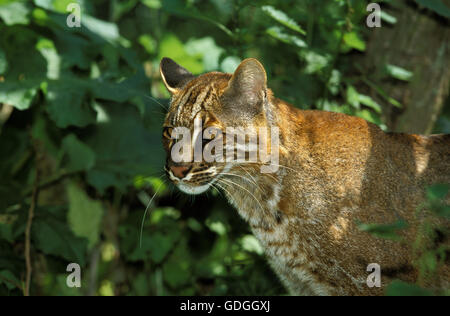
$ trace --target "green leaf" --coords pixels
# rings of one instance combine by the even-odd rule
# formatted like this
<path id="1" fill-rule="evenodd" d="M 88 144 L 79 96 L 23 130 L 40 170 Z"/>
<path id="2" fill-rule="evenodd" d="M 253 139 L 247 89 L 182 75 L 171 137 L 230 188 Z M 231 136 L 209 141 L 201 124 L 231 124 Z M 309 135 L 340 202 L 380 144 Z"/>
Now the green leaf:
<path id="1" fill-rule="evenodd" d="M 74 134 L 70 134 L 65 137 L 62 143 L 62 148 L 65 155 L 67 159 L 63 166 L 65 170 L 69 172 L 84 171 L 90 169 L 94 166 L 95 162 L 95 154 L 93 150 L 88 146 L 84 143 L 79 140 Z"/>
<path id="2" fill-rule="evenodd" d="M 293 45 L 300 48 L 303 48 L 307 46 L 306 44 L 303 40 L 296 36 L 288 34 L 283 32 L 282 28 L 275 26 L 277 27 L 271 27 L 266 30 L 266 33 L 276 39 L 281 41 L 282 42 Z"/>
<path id="3" fill-rule="evenodd" d="M 432 292 L 426 289 L 420 287 L 416 285 L 397 280 L 391 282 L 387 288 L 386 291 L 386 295 L 389 296 L 433 296 Z"/>
<path id="4" fill-rule="evenodd" d="M 144 48 L 148 54 L 154 54 L 157 48 L 157 43 L 155 39 L 149 35 L 148 34 L 144 34 L 139 37 L 138 41 Z"/>
<path id="5" fill-rule="evenodd" d="M 428 201 L 429 201 L 428 206 L 433 212 L 439 216 L 450 219 L 450 205 L 444 199 L 449 195 L 450 191 L 450 184 L 436 184 L 427 188 L 426 193 Z"/>
<path id="6" fill-rule="evenodd" d="M 322 100 L 318 100 L 316 106 L 322 110 L 324 111 L 328 111 L 341 113 L 350 114 L 354 114 L 351 107 L 347 105 L 341 105 L 336 102 L 337 101 L 326 99 L 320 99 Z"/>
<path id="7" fill-rule="evenodd" d="M 403 106 L 400 102 L 391 97 L 381 88 L 369 80 L 364 78 L 363 81 L 372 88 L 377 91 L 378 94 L 395 107 L 402 108 Z"/>
<path id="8" fill-rule="evenodd" d="M 177 219 L 179 219 L 180 215 L 179 211 L 176 210 L 172 208 L 157 208 L 152 211 L 150 217 L 150 222 L 152 225 L 156 225 L 160 227 L 161 227 L 163 222 L 168 225 L 170 229 L 172 229 L 174 224 Z M 145 205 L 148 205 L 148 201 L 145 201 Z M 157 190 L 158 187 L 154 187 L 154 190 Z"/>
<path id="9" fill-rule="evenodd" d="M 436 255 L 435 251 L 428 251 L 423 254 L 419 260 L 418 259 L 419 264 L 425 273 L 432 272 L 436 271 L 436 269 L 438 265 L 438 259 Z"/>
<path id="10" fill-rule="evenodd" d="M 145 296 L 149 293 L 150 289 L 149 276 L 145 273 L 139 273 L 134 279 L 132 283 L 133 289 L 135 293 L 135 295 L 140 296 Z"/>
<path id="11" fill-rule="evenodd" d="M 189 6 L 188 2 L 180 0 L 174 0 L 170 1 L 162 1 L 162 8 L 169 13 L 181 16 L 187 18 L 191 18 L 210 23 L 214 25 L 225 33 L 230 37 L 234 37 L 233 32 L 230 30 L 223 24 L 219 22 L 215 19 L 201 13 L 193 6 Z"/>
<path id="12" fill-rule="evenodd" d="M 124 252 L 129 260 L 133 262 L 138 261 L 144 261 L 151 260 L 155 263 L 161 263 L 173 248 L 181 236 L 181 233 L 177 230 L 170 233 L 156 232 L 148 233 L 144 230 L 142 240 L 140 240 L 140 233 L 137 229 L 129 227 L 123 227 L 118 231 L 122 238 L 127 238 L 128 245 L 126 245 Z M 174 225 L 174 229 L 179 228 Z"/>
<path id="13" fill-rule="evenodd" d="M 183 66 L 190 71 L 195 74 L 200 73 L 204 71 L 204 67 L 202 61 L 202 55 L 191 55 L 186 51 L 183 43 L 173 34 L 170 33 L 163 37 L 159 44 L 159 55 L 158 59 L 161 59 L 163 57 L 167 57 L 171 58 L 176 61 L 183 61 Z"/>
<path id="14" fill-rule="evenodd" d="M 224 49 L 219 48 L 212 37 L 206 37 L 199 39 L 192 39 L 188 41 L 184 47 L 186 53 L 192 56 L 202 56 L 203 58 L 204 71 L 214 71 L 218 70 L 219 66 L 219 60 L 220 56 L 224 53 Z"/>
<path id="15" fill-rule="evenodd" d="M 167 184 L 162 178 L 158 177 L 146 177 L 139 175 L 134 178 L 134 184 L 135 188 L 140 189 L 147 187 L 150 185 L 152 186 L 153 190 L 156 190 L 161 193 L 164 193 L 168 188 Z M 146 196 L 144 205 L 147 205 L 151 198 L 145 193 Z"/>
<path id="16" fill-rule="evenodd" d="M 0 75 L 6 72 L 8 66 L 8 62 L 6 58 L 5 52 L 3 51 L 1 47 L 0 48 Z"/>
<path id="17" fill-rule="evenodd" d="M 161 0 L 142 0 L 142 3 L 152 9 L 160 9 L 162 7 Z"/>
<path id="18" fill-rule="evenodd" d="M 53 282 L 49 287 L 51 289 L 47 289 L 47 292 L 54 293 L 54 295 L 63 296 L 83 296 L 83 289 L 85 285 L 84 280 L 85 280 L 83 276 L 83 269 L 81 272 L 81 288 L 73 287 L 68 287 L 67 284 L 67 279 L 69 272 L 58 274 L 55 273 L 54 277 Z"/>
<path id="19" fill-rule="evenodd" d="M 0 82 L 0 103 L 4 103 L 12 106 L 19 110 L 24 110 L 28 109 L 31 105 L 37 93 L 38 89 L 38 85 L 33 82 L 25 82 L 21 83 L 17 82 L 13 83 L 9 82 Z"/>
<path id="20" fill-rule="evenodd" d="M 56 50 L 54 43 L 52 41 L 45 38 L 40 38 L 36 45 L 36 48 L 42 55 L 47 61 L 47 78 L 52 79 L 58 79 L 60 74 L 60 70 L 61 58 Z"/>
<path id="21" fill-rule="evenodd" d="M 93 149 L 96 154 L 96 164 L 88 173 L 87 181 L 101 191 L 110 186 L 114 186 L 124 190 L 127 185 L 132 185 L 136 175 L 149 175 L 163 169 L 164 153 L 161 143 L 159 130 L 160 122 L 151 124 L 156 130 L 152 132 L 148 129 L 144 127 L 142 119 L 136 107 L 124 104 L 115 104 L 111 103 L 103 107 L 106 118 L 102 124 L 98 124 L 86 140 L 89 147 Z"/>
<path id="22" fill-rule="evenodd" d="M 346 95 L 347 103 L 353 107 L 357 109 L 361 108 L 360 107 L 360 103 L 359 99 L 360 95 L 357 91 L 353 86 L 349 85 L 347 88 Z"/>
<path id="23" fill-rule="evenodd" d="M 252 235 L 246 235 L 241 238 L 242 247 L 243 249 L 249 252 L 255 253 L 259 255 L 261 255 L 265 252 L 264 251 L 259 241 Z"/>
<path id="24" fill-rule="evenodd" d="M 45 78 L 47 67 L 46 61 L 40 53 L 35 47 L 36 41 L 36 34 L 32 31 L 19 26 L 4 28 L 0 31 L 6 40 L 2 42 L 2 49 L 5 56 L 5 60 L 14 60 L 14 63 L 8 63 L 8 69 L 0 83 L 0 103 L 5 103 L 11 105 L 19 110 L 25 110 L 30 107 L 38 91 L 42 79 Z"/>
<path id="25" fill-rule="evenodd" d="M 58 1 L 59 0 L 33 0 L 33 1 L 35 5 L 48 10 L 56 11 L 55 6 Z M 60 13 L 62 13 L 61 11 Z"/>
<path id="26" fill-rule="evenodd" d="M 119 40 L 120 36 L 117 24 L 106 22 L 101 20 L 85 14 L 82 15 L 81 23 L 85 27 L 91 32 L 99 37 L 108 41 L 115 42 Z"/>
<path id="27" fill-rule="evenodd" d="M 450 190 L 450 185 L 448 184 L 435 184 L 427 188 L 427 197 L 430 201 L 434 201 L 443 199 L 449 194 Z"/>
<path id="28" fill-rule="evenodd" d="M 397 18 L 394 16 L 389 14 L 384 10 L 382 10 L 380 15 L 381 19 L 381 20 L 393 25 L 397 23 Z"/>
<path id="29" fill-rule="evenodd" d="M 176 288 L 181 286 L 187 284 L 191 278 L 192 273 L 190 272 L 191 266 L 190 254 L 185 240 L 182 240 L 175 249 L 171 255 L 168 260 L 163 266 L 163 271 L 164 279 L 172 288 Z"/>
<path id="30" fill-rule="evenodd" d="M 148 237 L 152 240 L 149 244 L 150 256 L 152 260 L 156 263 L 160 263 L 173 247 L 176 239 L 169 235 L 164 235 L 158 232 L 156 232 Z"/>
<path id="31" fill-rule="evenodd" d="M 57 158 L 58 160 L 61 156 L 61 146 L 59 140 L 54 140 L 52 132 L 52 127 L 55 125 L 45 116 L 42 115 L 37 117 L 33 124 L 31 132 L 32 138 L 38 140 L 46 150 L 46 152 L 50 156 Z"/>
<path id="32" fill-rule="evenodd" d="M 12 228 L 11 225 L 2 223 L 0 221 L 0 239 L 3 239 L 9 242 L 12 242 L 13 240 Z"/>
<path id="33" fill-rule="evenodd" d="M 61 13 L 68 13 L 67 8 L 67 6 L 71 3 L 77 3 L 81 5 L 83 1 L 77 0 L 34 0 L 34 3 L 38 6 Z"/>
<path id="34" fill-rule="evenodd" d="M 192 230 L 197 233 L 199 233 L 203 228 L 202 224 L 197 220 L 191 217 L 187 219 L 187 226 Z"/>
<path id="35" fill-rule="evenodd" d="M 69 204 L 68 221 L 71 229 L 76 236 L 87 238 L 89 242 L 88 247 L 92 248 L 99 240 L 101 224 L 103 215 L 103 208 L 100 201 L 93 200 L 87 196 L 88 195 L 74 183 L 70 183 L 67 187 L 67 192 Z"/>
<path id="36" fill-rule="evenodd" d="M 390 224 L 371 224 L 357 223 L 358 228 L 362 231 L 367 232 L 376 237 L 390 240 L 399 241 L 401 240 L 401 238 L 396 231 L 404 229 L 408 227 L 407 223 L 403 220 L 398 220 L 397 222 Z"/>
<path id="37" fill-rule="evenodd" d="M 185 261 L 170 261 L 163 266 L 163 270 L 164 278 L 171 287 L 176 288 L 181 286 L 187 283 L 191 277 L 191 273 L 189 273 L 189 264 Z"/>
<path id="38" fill-rule="evenodd" d="M 329 91 L 330 91 L 332 95 L 336 95 L 339 93 L 339 89 L 341 81 L 341 78 L 342 76 L 340 71 L 336 69 L 333 69 L 327 83 L 327 87 Z"/>
<path id="39" fill-rule="evenodd" d="M 226 228 L 223 222 L 216 220 L 212 220 L 208 219 L 206 222 L 207 227 L 212 231 L 216 233 L 220 236 L 224 236 L 226 233 Z"/>
<path id="40" fill-rule="evenodd" d="M 73 66 L 77 66 L 81 69 L 88 69 L 90 65 L 90 60 L 88 56 L 94 53 L 94 49 L 91 44 L 88 40 L 82 37 L 63 30 L 58 30 L 56 29 L 53 31 L 56 37 L 55 40 L 55 45 L 58 52 L 62 58 L 60 67 L 63 69 L 68 69 Z"/>
<path id="41" fill-rule="evenodd" d="M 344 33 L 343 39 L 344 43 L 349 47 L 360 51 L 365 51 L 366 47 L 366 46 L 365 42 L 361 39 L 358 33 L 354 32 Z"/>
<path id="42" fill-rule="evenodd" d="M 84 267 L 85 261 L 85 256 L 87 244 L 87 239 L 76 237 L 72 232 L 65 222 L 60 221 L 47 215 L 41 214 L 41 217 L 36 217 L 32 227 L 32 237 L 35 247 L 40 250 L 49 255 L 54 255 L 63 258 L 69 262 L 77 263 Z"/>
<path id="43" fill-rule="evenodd" d="M 88 171 L 87 178 L 87 182 L 91 185 L 95 187 L 100 193 L 104 193 L 107 188 L 112 187 L 116 187 L 124 190 L 128 183 L 128 178 L 119 173 L 115 173 L 108 170 L 95 169 Z"/>
<path id="44" fill-rule="evenodd" d="M 8 206 L 18 203 L 23 199 L 20 193 L 28 184 L 26 180 L 22 177 L 14 177 L 14 173 L 21 169 L 30 156 L 30 138 L 27 131 L 23 128 L 6 125 L 2 127 L 0 135 L 0 157 L 2 157 L 0 165 L 0 214 L 4 212 Z"/>
<path id="45" fill-rule="evenodd" d="M 224 58 L 225 59 L 221 62 L 220 69 L 224 72 L 229 73 L 233 73 L 239 65 L 241 61 L 242 60 L 238 57 L 234 56 L 228 56 Z"/>
<path id="46" fill-rule="evenodd" d="M 445 218 L 450 219 L 450 205 L 441 203 L 437 203 L 439 204 L 433 204 L 431 207 L 432 211 L 437 214 L 437 215 Z"/>
<path id="47" fill-rule="evenodd" d="M 419 5 L 426 8 L 431 10 L 440 15 L 447 18 L 450 18 L 450 8 L 443 3 L 442 0 L 415 0 Z"/>
<path id="48" fill-rule="evenodd" d="M 78 81 L 74 80 L 64 79 L 66 80 L 50 81 L 48 85 L 47 100 L 47 111 L 51 119 L 55 121 L 56 125 L 61 128 L 65 128 L 71 126 L 84 127 L 95 122 L 96 118 L 95 111 L 91 108 L 89 104 L 86 104 L 85 99 L 87 88 Z"/>
<path id="49" fill-rule="evenodd" d="M 305 35 L 306 33 L 297 23 L 286 14 L 285 13 L 281 11 L 276 9 L 272 6 L 266 5 L 268 6 L 263 6 L 261 9 L 269 16 L 286 27 L 299 33 Z"/>
<path id="50" fill-rule="evenodd" d="M 305 60 L 306 64 L 305 73 L 309 74 L 313 74 L 318 72 L 322 70 L 329 65 L 330 61 L 330 57 L 329 56 L 320 54 L 311 50 L 301 50 L 300 54 L 301 58 Z"/>
<path id="51" fill-rule="evenodd" d="M 14 63 L 9 62 L 7 72 L 5 72 L 4 77 L 0 82 L 0 101 L 12 105 L 21 110 L 27 109 L 30 105 L 43 79 L 45 79 L 47 70 L 47 64 L 46 60 L 36 48 L 36 41 L 37 43 L 36 33 L 30 29 L 20 26 L 4 27 L 0 30 L 2 42 L 1 47 L 8 61 L 14 60 Z"/>
<path id="52" fill-rule="evenodd" d="M 358 101 L 362 104 L 372 109 L 377 113 L 381 113 L 382 112 L 381 107 L 378 103 L 369 96 L 361 94 L 359 94 L 358 97 Z"/>
<path id="53" fill-rule="evenodd" d="M 29 17 L 30 9 L 26 3 L 17 1 L 18 2 L 14 2 L 4 5 L 0 5 L 0 18 L 2 18 L 6 25 L 11 25 L 20 24 L 25 25 L 29 24 Z"/>
<path id="54" fill-rule="evenodd" d="M 396 79 L 404 81 L 410 81 L 413 76 L 413 73 L 400 67 L 394 65 L 388 64 L 386 64 L 385 67 L 387 74 Z"/>
<path id="55" fill-rule="evenodd" d="M 21 283 L 19 279 L 10 271 L 6 270 L 0 270 L 0 284 L 5 284 L 8 289 L 10 290 L 17 289 L 18 286 L 22 284 Z"/>

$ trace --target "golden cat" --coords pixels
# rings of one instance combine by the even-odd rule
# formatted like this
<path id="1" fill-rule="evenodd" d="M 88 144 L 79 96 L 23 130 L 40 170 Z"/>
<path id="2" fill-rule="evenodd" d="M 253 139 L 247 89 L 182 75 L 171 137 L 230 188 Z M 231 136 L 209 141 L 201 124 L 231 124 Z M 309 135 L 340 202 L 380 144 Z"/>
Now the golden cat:
<path id="1" fill-rule="evenodd" d="M 172 95 L 171 104 L 164 123 L 164 145 L 168 155 L 166 170 L 168 176 L 182 191 L 192 194 L 202 193 L 212 187 L 220 188 L 249 225 L 260 242 L 271 265 L 291 294 L 298 295 L 380 295 L 390 280 L 397 278 L 414 283 L 418 273 L 413 265 L 410 247 L 401 243 L 375 238 L 357 228 L 357 221 L 368 223 L 391 223 L 403 218 L 411 226 L 402 233 L 405 238 L 415 238 L 417 223 L 415 212 L 424 197 L 424 186 L 434 183 L 450 183 L 450 135 L 427 136 L 387 133 L 363 119 L 333 112 L 299 110 L 276 98 L 267 87 L 265 69 L 256 59 L 245 59 L 233 74 L 214 72 L 196 76 L 166 57 L 161 61 L 160 70 L 164 83 Z M 171 157 L 171 150 L 176 142 L 170 134 L 179 126 L 194 130 L 194 119 L 200 119 L 204 128 L 212 127 L 225 132 L 227 127 L 264 128 L 275 127 L 279 129 L 279 158 L 274 173 L 262 173 L 260 169 L 262 162 L 197 161 L 177 163 Z M 372 262 L 381 266 L 381 287 L 368 287 L 367 282 L 367 267 Z M 448 287 L 448 264 L 441 273 L 441 278 L 436 286 Z"/>

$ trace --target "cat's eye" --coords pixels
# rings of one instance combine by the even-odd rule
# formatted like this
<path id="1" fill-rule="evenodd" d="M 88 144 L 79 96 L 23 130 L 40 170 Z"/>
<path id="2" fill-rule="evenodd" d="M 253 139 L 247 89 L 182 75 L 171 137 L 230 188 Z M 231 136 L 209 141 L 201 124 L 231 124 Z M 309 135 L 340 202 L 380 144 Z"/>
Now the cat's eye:
<path id="1" fill-rule="evenodd" d="M 167 139 L 172 139 L 172 136 L 173 128 L 169 127 L 165 127 L 163 130 L 163 137 Z"/>

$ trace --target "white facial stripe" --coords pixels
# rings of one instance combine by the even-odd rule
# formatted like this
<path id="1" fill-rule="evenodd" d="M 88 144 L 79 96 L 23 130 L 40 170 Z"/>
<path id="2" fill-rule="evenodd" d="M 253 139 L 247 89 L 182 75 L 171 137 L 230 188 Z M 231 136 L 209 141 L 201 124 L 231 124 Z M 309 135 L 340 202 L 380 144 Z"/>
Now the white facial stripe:
<path id="1" fill-rule="evenodd" d="M 169 177 L 172 181 L 179 180 L 178 178 L 174 176 L 171 170 L 168 171 Z"/>
<path id="2" fill-rule="evenodd" d="M 168 171 L 169 178 L 173 181 L 177 181 L 178 183 L 176 184 L 179 189 L 183 192 L 187 194 L 195 195 L 200 194 L 208 190 L 211 186 L 216 180 L 216 178 L 212 179 L 212 181 L 205 185 L 197 186 L 196 186 L 186 183 L 186 181 L 190 181 L 194 175 L 208 173 L 215 173 L 217 170 L 215 166 L 212 166 L 206 170 L 198 173 L 190 173 L 180 180 L 179 178 L 175 177 L 170 169 Z M 229 169 L 231 166 L 227 168 Z"/>
<path id="3" fill-rule="evenodd" d="M 193 175 L 193 173 L 188 173 L 182 180 L 186 181 L 190 181 L 192 179 Z"/>
<path id="4" fill-rule="evenodd" d="M 203 171 L 196 173 L 189 172 L 185 177 L 181 179 L 175 176 L 174 176 L 173 172 L 169 169 L 168 171 L 169 177 L 171 180 L 177 180 L 190 181 L 194 175 L 206 174 L 210 173 L 214 174 L 216 171 L 216 167 L 214 166 L 211 167 Z"/>

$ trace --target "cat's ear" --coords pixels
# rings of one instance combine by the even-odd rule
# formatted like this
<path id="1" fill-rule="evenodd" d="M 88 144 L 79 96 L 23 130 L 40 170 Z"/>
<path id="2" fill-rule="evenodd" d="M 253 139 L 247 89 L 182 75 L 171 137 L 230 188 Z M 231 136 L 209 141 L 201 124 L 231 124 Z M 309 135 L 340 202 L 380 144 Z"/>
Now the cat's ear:
<path id="1" fill-rule="evenodd" d="M 169 92 L 173 94 L 177 92 L 186 82 L 192 79 L 194 75 L 171 59 L 164 57 L 160 63 L 160 73 L 164 83 Z"/>
<path id="2" fill-rule="evenodd" d="M 253 58 L 249 58 L 242 61 L 232 76 L 222 97 L 224 102 L 235 108 L 245 109 L 250 107 L 251 111 L 259 110 L 259 105 L 261 105 L 267 88 L 266 85 L 267 77 L 263 65 L 257 60 Z"/>

